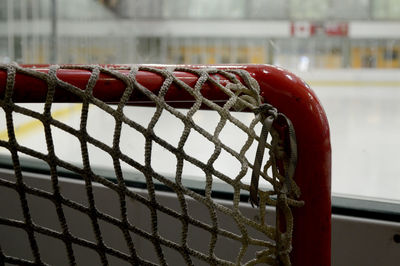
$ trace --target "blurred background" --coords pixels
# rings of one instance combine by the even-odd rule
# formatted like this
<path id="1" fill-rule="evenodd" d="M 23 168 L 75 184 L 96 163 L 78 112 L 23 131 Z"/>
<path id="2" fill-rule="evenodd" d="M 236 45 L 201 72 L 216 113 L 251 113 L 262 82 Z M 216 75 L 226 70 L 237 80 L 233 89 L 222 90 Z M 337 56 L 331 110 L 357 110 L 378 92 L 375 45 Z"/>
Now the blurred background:
<path id="1" fill-rule="evenodd" d="M 400 0 L 168 0 L 0 0 L 0 63 L 86 63 L 151 63 L 190 64 L 263 63 L 278 65 L 293 71 L 306 80 L 316 92 L 327 112 L 331 127 L 333 154 L 333 194 L 372 198 L 388 201 L 400 201 L 400 103 Z"/>
<path id="2" fill-rule="evenodd" d="M 400 2 L 395 0 L 203 0 L 40 0 L 0 0 L 0 61 L 5 62 L 12 61 L 28 63 L 139 63 L 209 64 L 222 63 L 266 63 L 285 66 L 286 68 L 304 70 L 315 69 L 362 68 L 400 68 Z"/>

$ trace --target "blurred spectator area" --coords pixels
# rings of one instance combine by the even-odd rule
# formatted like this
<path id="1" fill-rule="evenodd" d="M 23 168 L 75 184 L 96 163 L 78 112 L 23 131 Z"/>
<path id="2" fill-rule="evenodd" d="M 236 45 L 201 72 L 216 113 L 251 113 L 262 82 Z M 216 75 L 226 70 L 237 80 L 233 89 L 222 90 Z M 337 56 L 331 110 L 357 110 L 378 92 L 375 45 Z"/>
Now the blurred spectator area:
<path id="1" fill-rule="evenodd" d="M 1 0 L 0 5 L 0 62 L 41 63 L 166 63 L 181 64 L 256 63 L 270 63 L 298 70 L 352 68 L 400 68 L 400 0 L 197 0 L 11 0 Z"/>

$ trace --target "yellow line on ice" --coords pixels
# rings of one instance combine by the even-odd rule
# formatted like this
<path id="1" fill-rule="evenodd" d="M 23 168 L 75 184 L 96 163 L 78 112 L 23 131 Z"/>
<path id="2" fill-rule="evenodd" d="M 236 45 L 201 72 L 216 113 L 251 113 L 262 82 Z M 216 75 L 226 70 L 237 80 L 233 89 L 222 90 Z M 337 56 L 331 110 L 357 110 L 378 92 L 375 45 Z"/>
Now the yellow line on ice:
<path id="1" fill-rule="evenodd" d="M 39 129 L 43 128 L 43 123 L 38 120 L 34 120 L 30 121 L 23 124 L 15 127 L 15 134 L 17 138 L 22 136 L 27 135 Z M 53 112 L 52 113 L 52 117 L 56 119 L 60 119 L 60 118 L 68 116 L 80 110 L 81 110 L 81 104 L 75 104 L 72 106 L 68 107 L 57 110 Z M 0 140 L 3 140 L 7 141 L 8 140 L 8 136 L 7 129 L 0 131 Z"/>

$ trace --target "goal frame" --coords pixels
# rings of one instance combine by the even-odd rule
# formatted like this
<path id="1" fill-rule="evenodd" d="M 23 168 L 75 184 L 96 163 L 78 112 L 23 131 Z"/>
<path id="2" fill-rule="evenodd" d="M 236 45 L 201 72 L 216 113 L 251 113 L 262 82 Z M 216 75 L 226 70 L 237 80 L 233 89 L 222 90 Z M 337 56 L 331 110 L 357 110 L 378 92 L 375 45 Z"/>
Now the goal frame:
<path id="1" fill-rule="evenodd" d="M 165 65 L 148 65 L 154 67 L 175 69 L 184 68 L 214 68 L 223 70 L 240 69 L 247 71 L 258 83 L 260 87 L 260 94 L 264 101 L 274 106 L 291 120 L 296 131 L 298 151 L 298 161 L 294 179 L 301 191 L 300 200 L 304 200 L 305 204 L 302 208 L 293 208 L 294 223 L 293 242 L 293 249 L 291 253 L 291 258 L 293 265 L 330 265 L 331 241 L 331 151 L 328 120 L 321 104 L 315 94 L 305 82 L 290 72 L 275 66 L 265 65 Z M 13 102 L 45 102 L 47 93 L 47 83 L 22 73 L 16 73 L 13 91 Z M 102 72 L 93 90 L 95 97 L 107 103 L 118 103 L 126 86 L 121 80 L 109 76 Z M 84 90 L 91 74 L 89 70 L 69 68 L 65 69 L 61 67 L 57 72 L 57 77 Z M 188 107 L 192 105 L 191 96 L 172 86 L 166 95 L 167 102 L 175 107 Z M 164 80 L 158 75 L 144 71 L 139 71 L 136 75 L 137 81 L 156 94 Z M 226 96 L 213 90 L 212 84 L 206 84 L 202 92 L 215 101 L 223 103 Z M 79 100 L 71 96 L 60 88 L 56 88 L 54 102 L 75 102 Z M 177 71 L 176 76 L 188 84 L 193 84 L 197 81 L 198 77 L 189 73 Z M 0 98 L 4 97 L 7 75 L 5 69 L 0 69 Z M 148 105 L 151 104 L 139 95 L 134 93 L 129 101 L 130 105 Z M 129 65 L 107 65 L 108 68 L 120 68 L 121 76 L 129 72 Z M 37 71 L 47 73 L 50 65 L 25 65 L 23 67 L 34 67 Z M 227 82 L 222 79 L 222 83 Z"/>

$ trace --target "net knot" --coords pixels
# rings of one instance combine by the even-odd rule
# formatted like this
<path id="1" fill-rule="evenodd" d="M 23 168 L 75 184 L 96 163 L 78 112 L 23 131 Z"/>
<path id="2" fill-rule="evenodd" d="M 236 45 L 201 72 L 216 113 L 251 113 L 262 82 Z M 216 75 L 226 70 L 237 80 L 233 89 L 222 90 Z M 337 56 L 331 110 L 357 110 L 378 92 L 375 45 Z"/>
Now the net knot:
<path id="1" fill-rule="evenodd" d="M 256 95 L 255 91 L 248 88 L 242 84 L 240 83 L 238 84 L 234 83 L 230 83 L 225 87 L 235 93 L 237 95 L 238 99 L 233 106 L 234 111 L 241 111 L 245 109 L 250 105 L 251 106 L 257 106 L 258 104 Z"/>
<path id="2" fill-rule="evenodd" d="M 243 79 L 243 82 L 229 83 L 226 85 L 226 89 L 227 89 L 235 93 L 235 94 L 238 99 L 235 103 L 233 107 L 234 111 L 241 111 L 247 108 L 251 109 L 261 104 L 260 87 L 258 83 L 247 71 L 239 70 L 231 70 L 230 72 L 237 75 Z"/>
<path id="3" fill-rule="evenodd" d="M 278 114 L 278 112 L 276 108 L 270 104 L 266 103 L 263 103 L 263 104 L 256 108 L 255 108 L 252 110 L 256 115 L 259 114 L 266 116 L 272 116 L 274 120 L 277 118 Z"/>

